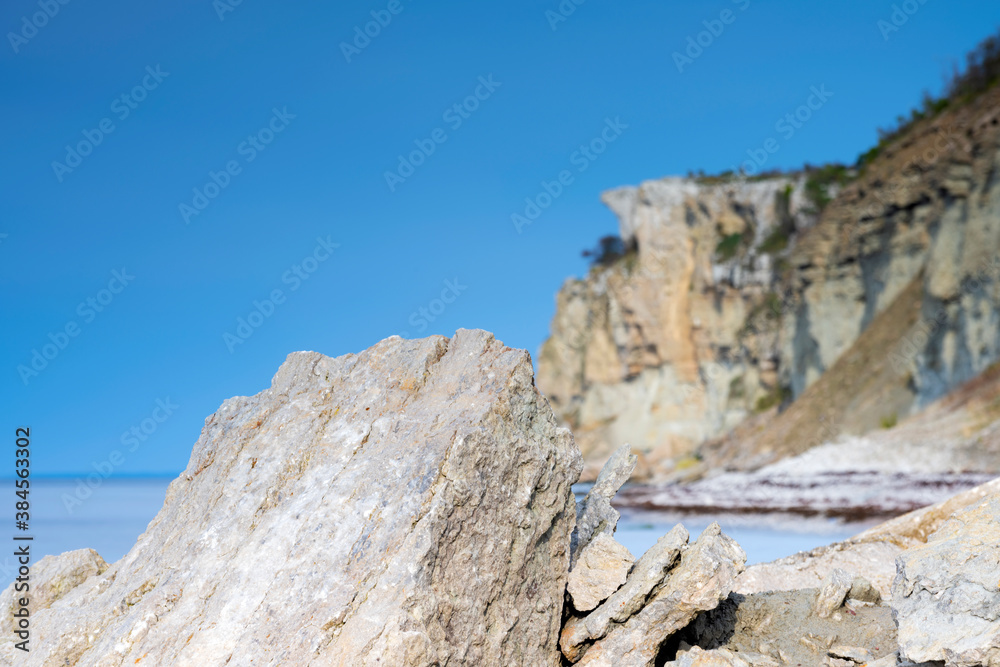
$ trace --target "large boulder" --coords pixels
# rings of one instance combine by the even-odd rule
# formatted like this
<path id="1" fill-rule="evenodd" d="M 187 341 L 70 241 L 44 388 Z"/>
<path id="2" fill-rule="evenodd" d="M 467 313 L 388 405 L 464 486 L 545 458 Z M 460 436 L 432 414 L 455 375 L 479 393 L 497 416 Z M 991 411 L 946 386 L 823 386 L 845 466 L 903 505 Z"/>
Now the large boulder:
<path id="1" fill-rule="evenodd" d="M 31 653 L 17 656 L 22 665 L 402 665 L 560 665 L 558 641 L 575 510 L 571 488 L 583 466 L 569 431 L 559 427 L 545 399 L 535 390 L 529 354 L 506 347 L 484 331 L 459 331 L 453 336 L 410 341 L 392 337 L 357 355 L 329 358 L 317 353 L 292 353 L 268 389 L 255 396 L 229 399 L 207 420 L 184 473 L 170 485 L 164 506 L 129 553 L 101 576 L 92 576 L 33 617 Z M 0 651 L 8 661 L 16 653 L 9 641 Z"/>
<path id="2" fill-rule="evenodd" d="M 898 625 L 898 638 L 901 656 L 914 662 L 943 661 L 949 667 L 1000 666 L 1000 591 L 998 585 L 1000 554 L 1000 495 L 991 495 L 957 512 L 929 537 L 927 544 L 904 551 L 897 560 L 898 573 L 893 585 L 892 609 Z"/>

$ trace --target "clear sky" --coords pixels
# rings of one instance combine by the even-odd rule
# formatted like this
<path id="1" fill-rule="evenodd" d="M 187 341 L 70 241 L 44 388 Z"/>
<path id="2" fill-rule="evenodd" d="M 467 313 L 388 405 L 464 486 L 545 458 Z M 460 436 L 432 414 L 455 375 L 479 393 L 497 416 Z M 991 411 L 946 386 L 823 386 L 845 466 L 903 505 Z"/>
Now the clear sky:
<path id="1" fill-rule="evenodd" d="M 1000 3 L 930 0 L 897 3 L 886 1 L 719 0 L 711 2 L 572 0 L 300 2 L 179 0 L 163 3 L 9 0 L 0 11 L 3 135 L 0 265 L 3 433 L 12 447 L 16 425 L 32 426 L 34 475 L 176 473 L 183 469 L 205 418 L 227 397 L 261 391 L 289 352 L 308 349 L 334 356 L 361 350 L 394 333 L 415 337 L 477 327 L 535 353 L 545 338 L 560 283 L 587 268 L 579 253 L 617 225 L 598 197 L 607 188 L 700 169 L 713 173 L 733 167 L 773 136 L 781 145 L 765 168 L 853 160 L 876 140 L 876 130 L 918 102 L 922 90 L 940 91 L 945 72 L 1000 23 Z M 827 98 L 791 136 L 775 124 L 808 100 L 814 86 Z M 526 197 L 546 205 L 531 224 L 516 228 L 510 216 L 526 213 Z M 0 476 L 13 471 L 12 448 Z"/>

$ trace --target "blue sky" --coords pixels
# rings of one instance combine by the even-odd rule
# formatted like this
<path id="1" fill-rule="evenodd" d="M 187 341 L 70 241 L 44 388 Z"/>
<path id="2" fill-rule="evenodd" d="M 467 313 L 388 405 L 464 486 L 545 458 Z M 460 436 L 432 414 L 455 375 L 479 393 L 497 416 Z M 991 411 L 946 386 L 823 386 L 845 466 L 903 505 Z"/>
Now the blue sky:
<path id="1" fill-rule="evenodd" d="M 0 13 L 4 135 L 0 270 L 3 316 L 0 367 L 4 430 L 12 441 L 15 426 L 32 426 L 34 475 L 177 473 L 184 467 L 204 419 L 228 396 L 258 393 L 291 351 L 309 349 L 334 356 L 359 351 L 396 332 L 414 337 L 475 327 L 491 330 L 507 344 L 536 351 L 546 335 L 557 289 L 567 277 L 587 270 L 579 252 L 617 227 L 598 197 L 604 189 L 691 170 L 722 171 L 774 136 L 781 145 L 766 167 L 853 160 L 876 140 L 876 130 L 918 102 L 923 89 L 939 92 L 945 71 L 1000 23 L 1000 4 L 932 0 L 898 3 L 898 30 L 886 31 L 894 3 L 851 0 L 835 3 L 747 0 L 690 3 L 585 1 L 557 22 L 558 0 L 513 0 L 502 3 L 374 1 L 344 3 L 183 0 L 160 3 L 11 0 Z M 776 132 L 776 121 L 805 103 L 815 85 L 832 94 L 790 138 Z M 532 223 L 517 230 L 510 218 L 544 191 L 543 180 L 558 194 Z M 698 54 L 679 69 L 674 55 L 711 28 Z M 376 36 L 345 49 L 374 17 L 383 21 Z M 611 140 L 599 154 L 578 151 L 603 135 Z M 50 5 L 36 31 L 23 22 Z"/>

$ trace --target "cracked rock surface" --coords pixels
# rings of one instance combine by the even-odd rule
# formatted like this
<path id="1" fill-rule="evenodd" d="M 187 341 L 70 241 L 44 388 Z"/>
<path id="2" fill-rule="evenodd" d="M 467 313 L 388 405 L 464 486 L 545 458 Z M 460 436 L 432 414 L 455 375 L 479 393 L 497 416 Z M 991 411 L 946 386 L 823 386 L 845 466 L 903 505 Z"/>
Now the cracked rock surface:
<path id="1" fill-rule="evenodd" d="M 184 473 L 169 486 L 163 507 L 125 558 L 76 585 L 47 609 L 33 612 L 31 653 L 15 652 L 5 632 L 0 663 L 27 665 L 117 666 L 138 664 L 213 667 L 220 665 L 559 665 L 558 636 L 576 508 L 570 488 L 583 468 L 579 452 L 534 386 L 530 355 L 503 345 L 486 332 L 460 330 L 453 338 L 435 337 L 412 341 L 392 337 L 359 354 L 332 358 L 309 352 L 291 354 L 266 390 L 254 396 L 229 399 L 207 420 Z"/>

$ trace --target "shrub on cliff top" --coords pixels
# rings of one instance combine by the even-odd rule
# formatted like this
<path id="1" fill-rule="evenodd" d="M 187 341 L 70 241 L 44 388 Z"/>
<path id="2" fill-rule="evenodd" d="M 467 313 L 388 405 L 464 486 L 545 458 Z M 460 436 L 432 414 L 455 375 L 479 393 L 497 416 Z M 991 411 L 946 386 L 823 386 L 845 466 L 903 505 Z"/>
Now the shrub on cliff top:
<path id="1" fill-rule="evenodd" d="M 629 250 L 626 245 L 620 237 L 616 235 L 608 235 L 599 239 L 597 247 L 595 248 L 582 251 L 582 256 L 590 259 L 591 267 L 608 266 L 613 264 L 624 257 Z"/>
<path id="2" fill-rule="evenodd" d="M 912 109 L 908 115 L 898 115 L 894 125 L 878 129 L 879 140 L 878 144 L 860 156 L 857 161 L 858 167 L 868 164 L 880 154 L 884 147 L 904 134 L 916 123 L 925 118 L 933 118 L 948 107 L 964 104 L 997 84 L 1000 79 L 1000 31 L 995 35 L 988 37 L 967 55 L 964 71 L 955 66 L 950 78 L 945 86 L 945 93 L 941 98 L 935 98 L 928 92 L 924 92 L 921 107 Z"/>

